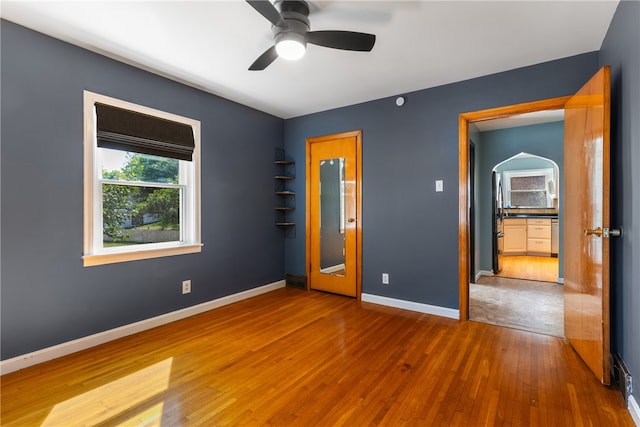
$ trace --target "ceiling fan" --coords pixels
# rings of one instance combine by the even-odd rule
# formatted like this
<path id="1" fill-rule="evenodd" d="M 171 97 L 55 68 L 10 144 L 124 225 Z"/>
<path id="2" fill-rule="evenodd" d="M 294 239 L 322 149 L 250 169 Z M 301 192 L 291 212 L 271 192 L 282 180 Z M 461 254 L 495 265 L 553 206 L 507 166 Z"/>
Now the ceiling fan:
<path id="1" fill-rule="evenodd" d="M 302 0 L 276 0 L 273 4 L 268 0 L 246 0 L 255 10 L 272 23 L 272 30 L 274 37 L 274 45 L 268 49 L 249 67 L 249 71 L 256 71 L 263 70 L 268 66 L 278 57 L 291 60 L 298 59 L 304 55 L 307 43 L 337 49 L 355 51 L 371 51 L 375 43 L 376 35 L 349 31 L 310 31 L 309 6 L 307 2 Z"/>

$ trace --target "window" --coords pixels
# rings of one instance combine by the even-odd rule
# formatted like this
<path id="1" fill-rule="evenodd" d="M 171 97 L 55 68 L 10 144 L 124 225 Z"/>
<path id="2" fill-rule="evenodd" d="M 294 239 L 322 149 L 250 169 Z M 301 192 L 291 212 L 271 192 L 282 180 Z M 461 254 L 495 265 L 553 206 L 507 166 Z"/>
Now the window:
<path id="1" fill-rule="evenodd" d="M 504 176 L 506 196 L 506 206 L 514 208 L 518 207 L 525 208 L 545 208 L 553 206 L 553 197 L 555 193 L 554 172 L 552 168 L 546 169 L 524 170 L 518 170 L 504 171 Z"/>
<path id="2" fill-rule="evenodd" d="M 89 266 L 182 254 L 200 252 L 200 122 L 149 108 L 84 91 L 84 266 Z"/>

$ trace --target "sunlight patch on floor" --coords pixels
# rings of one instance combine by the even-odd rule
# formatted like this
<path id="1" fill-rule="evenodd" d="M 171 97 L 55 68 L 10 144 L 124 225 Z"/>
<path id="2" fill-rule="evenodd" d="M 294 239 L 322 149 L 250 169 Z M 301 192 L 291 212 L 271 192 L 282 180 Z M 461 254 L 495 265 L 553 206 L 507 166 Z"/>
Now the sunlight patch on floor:
<path id="1" fill-rule="evenodd" d="M 54 406 L 41 426 L 86 425 L 95 425 L 111 419 L 133 409 L 168 389 L 169 385 L 173 358 L 169 358 L 160 362 L 69 399 Z M 140 413 L 131 417 L 131 422 L 125 425 L 154 425 L 154 417 L 158 421 L 162 414 L 162 402 L 149 408 L 145 407 Z"/>
<path id="2" fill-rule="evenodd" d="M 161 426 L 161 422 L 164 406 L 164 402 L 161 402 L 141 412 L 119 424 L 115 427 L 129 427 L 133 426 L 140 427 L 150 427 Z"/>

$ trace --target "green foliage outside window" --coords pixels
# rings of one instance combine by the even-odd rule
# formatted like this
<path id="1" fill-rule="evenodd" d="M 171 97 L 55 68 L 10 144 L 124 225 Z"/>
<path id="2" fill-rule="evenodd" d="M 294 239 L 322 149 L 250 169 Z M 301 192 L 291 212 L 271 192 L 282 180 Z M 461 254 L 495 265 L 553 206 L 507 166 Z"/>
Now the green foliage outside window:
<path id="1" fill-rule="evenodd" d="M 153 156 L 148 156 L 137 154 L 129 153 L 127 162 L 122 169 L 122 175 L 126 180 L 131 181 L 166 183 L 170 183 L 177 184 L 179 180 L 179 161 L 175 159 L 165 158 Z"/>
<path id="2" fill-rule="evenodd" d="M 150 186 L 145 186 L 103 183 L 103 233 L 115 242 L 122 241 L 131 237 L 131 230 L 142 225 L 151 218 L 155 219 L 153 226 L 162 230 L 180 230 L 180 190 L 176 188 L 161 188 Z M 127 153 L 126 162 L 120 170 L 102 170 L 102 179 L 122 181 L 175 184 L 179 183 L 179 161 L 174 159 L 143 155 L 135 153 Z"/>
<path id="3" fill-rule="evenodd" d="M 138 188 L 120 185 L 103 185 L 103 233 L 115 241 L 119 241 L 128 238 L 131 234 L 122 226 L 126 221 L 130 215 L 135 214 L 136 210 L 133 194 Z"/>

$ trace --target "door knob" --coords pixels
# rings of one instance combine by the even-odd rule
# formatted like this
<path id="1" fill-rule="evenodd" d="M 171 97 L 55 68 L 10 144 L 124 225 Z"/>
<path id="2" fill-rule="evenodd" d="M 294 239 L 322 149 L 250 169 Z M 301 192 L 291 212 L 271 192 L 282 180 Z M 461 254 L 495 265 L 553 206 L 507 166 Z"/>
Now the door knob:
<path id="1" fill-rule="evenodd" d="M 589 229 L 585 228 L 583 231 L 583 232 L 585 236 L 592 235 L 597 235 L 595 236 L 601 237 L 603 233 L 603 231 L 601 227 L 599 227 L 595 229 Z"/>
<path id="2" fill-rule="evenodd" d="M 599 237 L 609 238 L 612 237 L 619 237 L 623 234 L 621 229 L 615 229 L 603 228 L 599 227 L 595 229 L 584 229 L 583 231 L 585 236 L 591 235 L 595 235 Z"/>
<path id="3" fill-rule="evenodd" d="M 350 223 L 356 222 L 356 219 L 354 218 L 349 218 L 348 221 Z"/>

